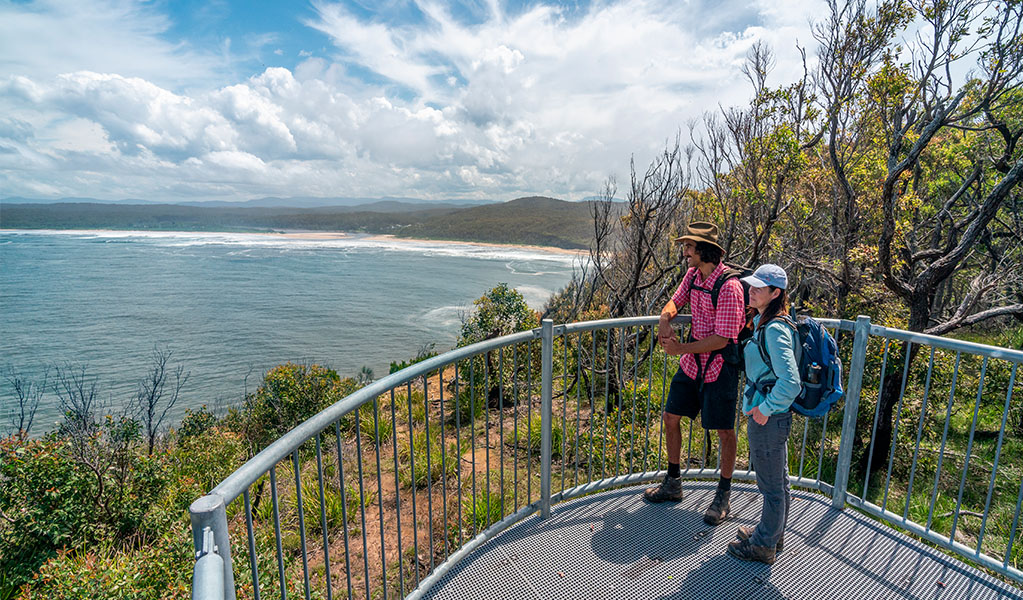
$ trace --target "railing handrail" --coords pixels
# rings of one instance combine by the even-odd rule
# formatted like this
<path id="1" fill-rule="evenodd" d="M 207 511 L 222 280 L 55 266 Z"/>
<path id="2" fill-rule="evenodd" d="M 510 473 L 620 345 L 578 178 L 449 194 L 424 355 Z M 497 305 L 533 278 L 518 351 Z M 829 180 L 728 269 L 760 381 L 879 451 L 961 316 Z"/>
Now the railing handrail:
<path id="1" fill-rule="evenodd" d="M 939 348 L 974 354 L 991 358 L 1002 359 L 1011 362 L 1023 364 L 1023 351 L 1004 348 L 973 342 L 886 327 L 872 324 L 870 328 L 870 334 L 886 338 Z"/>
<path id="2" fill-rule="evenodd" d="M 507 516 L 485 530 L 448 560 L 463 556 L 481 541 L 491 537 L 533 511 L 547 517 L 552 502 L 559 502 L 575 495 L 661 476 L 663 472 L 631 472 L 613 477 L 596 480 L 556 493 L 551 490 L 551 413 L 552 350 L 554 337 L 603 330 L 652 327 L 658 323 L 659 315 L 589 321 L 557 325 L 546 319 L 540 327 L 457 348 L 414 364 L 371 383 L 316 414 L 276 440 L 216 485 L 210 493 L 194 502 L 191 506 L 193 535 L 198 560 L 209 556 L 222 561 L 224 593 L 221 597 L 232 600 L 234 593 L 230 546 L 227 534 L 226 506 L 239 497 L 277 465 L 291 457 L 296 461 L 299 447 L 334 425 L 343 417 L 402 385 L 433 374 L 461 361 L 521 343 L 541 340 L 541 494 L 540 499 Z M 856 506 L 883 519 L 902 526 L 944 547 L 1018 580 L 1023 580 L 1019 571 L 963 544 L 938 538 L 929 528 L 926 532 L 917 524 L 874 505 L 864 498 L 846 496 L 851 468 L 852 444 L 856 427 L 868 342 L 871 335 L 986 357 L 1023 365 L 1023 351 L 872 325 L 868 317 L 860 316 L 855 320 L 818 318 L 825 327 L 855 333 L 846 389 L 846 395 L 833 485 L 821 480 L 799 482 L 829 494 L 835 507 Z M 672 324 L 679 325 L 691 322 L 689 315 L 679 315 Z M 698 477 L 715 473 L 713 469 L 702 468 L 693 473 Z M 214 540 L 220 548 L 219 553 L 202 550 L 212 547 Z M 434 579 L 441 569 L 433 572 L 422 584 Z M 751 479 L 751 470 L 736 476 Z M 419 587 L 412 597 L 420 594 L 427 588 Z"/>
<path id="3" fill-rule="evenodd" d="M 196 552 L 196 562 L 193 575 L 192 586 L 192 597 L 204 600 L 219 600 L 224 598 L 224 562 L 215 544 L 215 535 L 212 529 L 208 527 L 203 529 L 203 546 L 201 551 Z"/>

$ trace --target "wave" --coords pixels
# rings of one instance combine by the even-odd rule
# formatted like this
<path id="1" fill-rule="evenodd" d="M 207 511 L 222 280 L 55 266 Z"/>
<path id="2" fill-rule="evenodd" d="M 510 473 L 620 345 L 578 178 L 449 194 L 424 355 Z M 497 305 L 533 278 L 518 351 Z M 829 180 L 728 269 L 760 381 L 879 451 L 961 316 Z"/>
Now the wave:
<path id="1" fill-rule="evenodd" d="M 540 309 L 548 301 L 555 290 L 544 288 L 539 286 L 525 285 L 521 285 L 514 288 L 522 295 L 528 306 L 534 309 Z"/>
<path id="2" fill-rule="evenodd" d="M 285 250 L 312 250 L 333 249 L 402 252 L 426 256 L 460 257 L 521 263 L 533 261 L 542 262 L 549 268 L 552 263 L 570 269 L 579 263 L 579 256 L 554 250 L 487 245 L 461 242 L 410 240 L 360 235 L 351 235 L 335 238 L 320 238 L 290 237 L 280 234 L 248 233 L 80 230 L 0 230 L 1 235 L 54 235 L 69 236 L 84 240 L 128 243 L 135 241 L 166 247 L 180 248 L 194 246 L 236 246 Z M 509 266 L 512 271 L 520 272 L 515 267 Z"/>
<path id="3" fill-rule="evenodd" d="M 449 305 L 431 309 L 426 312 L 421 319 L 421 322 L 435 324 L 445 328 L 461 324 L 462 315 L 468 311 L 467 307 L 458 305 Z"/>

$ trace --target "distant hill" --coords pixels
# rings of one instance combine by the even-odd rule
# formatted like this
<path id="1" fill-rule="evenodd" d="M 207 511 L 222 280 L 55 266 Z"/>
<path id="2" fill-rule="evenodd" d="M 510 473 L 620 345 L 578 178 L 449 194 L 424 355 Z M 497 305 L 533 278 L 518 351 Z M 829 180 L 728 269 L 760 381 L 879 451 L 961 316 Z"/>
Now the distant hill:
<path id="1" fill-rule="evenodd" d="M 23 229 L 96 229 L 190 231 L 262 231 L 287 230 L 339 231 L 393 234 L 397 236 L 510 244 L 527 244 L 569 248 L 588 248 L 592 235 L 591 202 L 573 203 L 545 197 L 527 197 L 507 202 L 466 207 L 449 204 L 412 203 L 399 200 L 381 200 L 359 206 L 277 207 L 208 205 L 95 203 L 91 202 L 39 203 L 0 202 L 0 228 Z"/>
<path id="2" fill-rule="evenodd" d="M 474 206 L 496 202 L 488 199 L 478 200 L 452 199 L 440 201 L 432 201 L 408 197 L 289 197 L 285 198 L 267 197 L 242 201 L 208 200 L 196 200 L 173 202 L 136 199 L 106 200 L 86 198 L 34 199 L 20 197 L 7 197 L 0 200 L 0 204 L 67 204 L 76 203 L 130 205 L 167 205 L 228 208 L 312 208 L 345 207 L 349 208 L 364 207 L 368 210 L 380 210 L 384 212 L 396 212 L 396 208 L 404 211 L 406 207 L 431 208 L 446 206 Z"/>
<path id="3" fill-rule="evenodd" d="M 401 237 L 473 241 L 493 243 L 528 244 L 574 249 L 588 248 L 592 237 L 591 202 L 568 202 L 546 197 L 525 197 L 503 203 L 467 208 L 443 215 L 438 215 L 400 229 L 396 234 Z"/>
<path id="4" fill-rule="evenodd" d="M 378 233 L 389 232 L 433 216 L 459 210 L 451 207 L 429 208 L 420 205 L 419 210 L 405 210 L 393 212 L 342 209 L 276 208 L 241 208 L 171 205 L 137 205 L 74 203 L 51 204 L 0 204 L 0 227 L 20 229 L 100 229 L 186 231 L 267 231 L 281 229 L 299 229 L 333 231 L 362 231 Z"/>

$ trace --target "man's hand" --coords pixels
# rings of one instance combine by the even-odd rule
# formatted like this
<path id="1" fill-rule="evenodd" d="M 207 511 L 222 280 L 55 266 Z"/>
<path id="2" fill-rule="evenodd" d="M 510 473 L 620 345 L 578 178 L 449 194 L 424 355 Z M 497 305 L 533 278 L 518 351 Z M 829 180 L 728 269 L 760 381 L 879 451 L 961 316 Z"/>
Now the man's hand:
<path id="1" fill-rule="evenodd" d="M 678 313 L 673 301 L 669 301 L 665 306 L 660 315 L 657 334 L 659 342 L 663 345 L 664 342 L 675 339 L 675 333 L 671 325 L 671 321 Z"/>
<path id="2" fill-rule="evenodd" d="M 680 355 L 684 353 L 682 343 L 673 335 L 668 338 L 659 338 L 659 342 L 660 344 L 667 354 L 675 356 Z"/>
<path id="3" fill-rule="evenodd" d="M 670 320 L 666 320 L 663 318 L 659 321 L 657 333 L 658 341 L 663 343 L 664 341 L 676 339 L 676 334 L 670 323 Z"/>
<path id="4" fill-rule="evenodd" d="M 769 417 L 764 415 L 760 410 L 758 405 L 751 410 L 746 413 L 751 418 L 758 424 L 762 426 L 766 425 Z"/>

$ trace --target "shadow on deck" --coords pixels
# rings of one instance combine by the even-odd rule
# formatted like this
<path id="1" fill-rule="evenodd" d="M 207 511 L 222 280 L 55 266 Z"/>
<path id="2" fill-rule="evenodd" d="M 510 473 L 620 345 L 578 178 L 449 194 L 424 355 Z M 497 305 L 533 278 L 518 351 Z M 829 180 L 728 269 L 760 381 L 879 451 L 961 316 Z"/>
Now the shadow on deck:
<path id="1" fill-rule="evenodd" d="M 642 487 L 630 487 L 592 495 L 556 505 L 547 521 L 531 516 L 479 547 L 447 573 L 426 593 L 425 598 L 527 598 L 531 599 L 606 598 L 780 599 L 784 598 L 871 599 L 893 598 L 934 599 L 1023 599 L 1022 591 L 850 509 L 833 510 L 827 497 L 794 490 L 784 552 L 772 566 L 740 561 L 725 554 L 726 544 L 735 539 L 736 526 L 755 524 L 760 514 L 761 496 L 753 484 L 733 483 L 732 517 L 716 529 L 703 524 L 702 513 L 711 500 L 716 482 L 686 482 L 686 498 L 677 504 L 651 505 L 639 498 Z"/>

